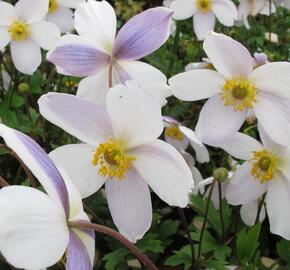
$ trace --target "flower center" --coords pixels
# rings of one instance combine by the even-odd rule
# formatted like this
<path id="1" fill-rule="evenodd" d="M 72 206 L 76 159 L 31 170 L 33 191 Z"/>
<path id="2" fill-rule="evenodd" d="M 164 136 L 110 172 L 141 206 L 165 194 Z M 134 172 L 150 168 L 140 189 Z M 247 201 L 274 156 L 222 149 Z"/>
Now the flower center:
<path id="1" fill-rule="evenodd" d="M 222 88 L 221 97 L 224 102 L 224 105 L 227 106 L 231 105 L 235 111 L 243 111 L 253 107 L 253 104 L 256 103 L 257 90 L 256 86 L 244 78 L 242 77 L 236 77 L 238 78 L 233 78 L 226 80 L 226 81 Z"/>
<path id="2" fill-rule="evenodd" d="M 124 145 L 121 141 L 110 139 L 104 143 L 100 144 L 96 150 L 93 157 L 92 164 L 95 166 L 99 166 L 98 174 L 104 177 L 117 178 L 118 180 L 122 180 L 127 170 L 128 170 L 132 167 L 132 163 L 136 158 L 127 154 L 126 155 L 126 150 Z"/>
<path id="3" fill-rule="evenodd" d="M 184 137 L 183 133 L 180 130 L 177 125 L 173 125 L 171 126 L 166 128 L 165 131 L 165 135 L 168 137 L 172 138 L 174 140 L 182 141 Z"/>
<path id="4" fill-rule="evenodd" d="M 8 31 L 10 34 L 12 40 L 17 41 L 24 41 L 28 38 L 30 34 L 29 27 L 24 21 L 18 20 L 20 21 L 14 21 L 16 22 L 12 23 L 8 30 Z"/>
<path id="5" fill-rule="evenodd" d="M 252 164 L 252 169 L 251 173 L 256 179 L 260 180 L 261 184 L 262 184 L 267 181 L 273 180 L 273 176 L 277 168 L 278 158 L 272 153 L 265 150 L 261 150 L 263 151 L 255 151 L 254 150 L 252 159 L 250 161 Z"/>
<path id="6" fill-rule="evenodd" d="M 212 10 L 212 0 L 197 0 L 196 3 L 196 7 L 199 12 L 206 13 Z"/>
<path id="7" fill-rule="evenodd" d="M 58 5 L 57 0 L 49 0 L 49 7 L 48 11 L 49 13 L 53 13 L 58 9 Z"/>

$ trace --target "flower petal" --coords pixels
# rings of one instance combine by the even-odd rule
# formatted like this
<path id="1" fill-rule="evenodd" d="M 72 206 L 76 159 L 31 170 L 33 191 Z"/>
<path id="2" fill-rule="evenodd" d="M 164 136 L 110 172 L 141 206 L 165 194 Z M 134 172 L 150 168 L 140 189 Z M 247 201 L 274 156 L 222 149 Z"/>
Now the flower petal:
<path id="1" fill-rule="evenodd" d="M 60 38 L 60 32 L 57 26 L 52 23 L 44 21 L 41 21 L 30 26 L 31 34 L 31 38 L 42 48 L 46 50 L 47 50 L 53 47 L 58 39 Z"/>
<path id="2" fill-rule="evenodd" d="M 15 41 L 12 41 L 10 45 L 12 59 L 16 69 L 23 73 L 28 75 L 32 75 L 36 70 L 40 64 L 41 62 L 41 51 L 39 47 L 35 42 L 30 39 L 27 39 L 29 40 L 19 42 Z"/>
<path id="3" fill-rule="evenodd" d="M 251 171 L 252 165 L 248 162 L 246 162 L 240 166 L 230 179 L 229 185 L 228 185 L 226 193 L 226 198 L 229 203 L 235 205 L 250 203 L 257 200 L 267 189 L 267 184 L 261 184 L 259 180 L 256 179 L 252 176 Z"/>
<path id="4" fill-rule="evenodd" d="M 225 106 L 219 95 L 217 95 L 212 97 L 206 102 L 201 111 L 198 122 L 196 128 L 196 133 L 198 137 L 203 142 L 210 145 L 218 145 L 223 143 L 232 137 L 239 130 L 243 123 L 246 117 L 246 111 L 234 111 L 231 106 Z"/>
<path id="5" fill-rule="evenodd" d="M 54 23 L 59 28 L 62 33 L 66 33 L 72 31 L 74 28 L 74 22 L 73 13 L 71 9 L 63 6 L 58 6 L 57 10 L 55 12 L 47 14 L 47 20 L 50 22 Z"/>
<path id="6" fill-rule="evenodd" d="M 17 20 L 17 15 L 15 11 L 14 6 L 9 3 L 1 1 L 0 4 L 0 15 L 1 13 L 0 22 L 0 26 L 10 26 L 13 22 Z"/>
<path id="7" fill-rule="evenodd" d="M 115 12 L 111 5 L 106 1 L 98 1 L 90 0 L 85 3 L 80 4 L 75 12 L 75 28 L 80 36 L 86 37 L 91 40 L 100 48 L 104 50 L 108 53 L 111 53 L 115 37 L 117 24 Z"/>
<path id="8" fill-rule="evenodd" d="M 183 20 L 192 17 L 195 11 L 195 9 L 194 0 L 175 0 L 171 2 L 170 9 L 174 11 L 173 16 L 174 19 L 179 20 Z"/>
<path id="9" fill-rule="evenodd" d="M 174 147 L 160 140 L 155 141 L 131 150 L 136 157 L 136 159 L 133 164 L 134 167 L 160 198 L 167 203 L 172 206 L 186 207 L 188 203 L 189 199 L 188 195 L 194 187 L 194 182 L 192 178 L 192 174 L 188 166 L 183 158 Z"/>
<path id="10" fill-rule="evenodd" d="M 58 2 L 59 4 L 64 6 L 70 8 L 76 9 L 79 5 L 80 4 L 86 1 L 87 0 L 58 0 Z"/>
<path id="11" fill-rule="evenodd" d="M 106 110 L 102 107 L 100 107 L 91 102 L 82 99 L 73 95 L 56 93 L 49 93 L 42 96 L 38 101 L 40 112 L 47 120 L 62 128 L 63 129 L 80 140 L 93 145 L 97 145 L 104 140 L 105 136 L 111 134 L 111 128 L 108 116 Z"/>
<path id="12" fill-rule="evenodd" d="M 225 78 L 215 71 L 209 70 L 191 70 L 193 71 L 184 72 L 174 76 L 169 79 L 169 84 L 172 89 L 174 96 L 182 100 L 189 101 L 194 101 L 204 99 L 212 96 L 220 92 L 222 85 L 224 84 Z"/>
<path id="13" fill-rule="evenodd" d="M 39 181 L 42 185 L 51 198 L 60 204 L 63 208 L 67 215 L 69 211 L 68 192 L 62 177 L 52 161 L 48 156 L 37 143 L 30 138 L 24 134 L 20 132 L 7 127 L 3 125 L 0 125 L 0 134 L 3 138 L 8 146 L 15 152 L 31 171 Z"/>
<path id="14" fill-rule="evenodd" d="M 290 63 L 286 62 L 277 62 L 275 63 L 270 63 L 263 65 L 259 67 L 253 71 L 249 78 L 255 84 L 258 89 L 262 91 L 266 91 L 275 95 L 285 98 L 290 98 Z"/>
<path id="15" fill-rule="evenodd" d="M 107 95 L 107 102 L 106 100 L 107 109 L 114 131 L 115 137 L 122 139 L 127 143 L 127 147 L 130 148 L 152 141 L 161 135 L 163 128 L 163 122 L 162 120 L 160 104 L 145 91 L 140 89 L 137 85 L 132 82 L 130 82 L 125 85 L 118 85 L 110 89 L 109 93 Z"/>
<path id="16" fill-rule="evenodd" d="M 290 240 L 290 213 L 289 209 L 290 201 L 290 187 L 289 180 L 281 176 L 270 183 L 266 198 L 266 206 L 270 224 L 270 231 L 275 234 L 279 235 L 288 240 Z"/>
<path id="17" fill-rule="evenodd" d="M 240 215 L 243 222 L 248 226 L 254 226 L 255 224 L 256 217 L 258 213 L 258 207 L 260 202 L 258 200 L 247 204 L 243 204 L 240 210 Z M 262 223 L 266 216 L 265 208 L 264 205 L 263 205 L 260 212 L 259 221 Z"/>
<path id="18" fill-rule="evenodd" d="M 282 99 L 274 95 L 265 92 L 259 94 L 258 100 L 254 107 L 254 112 L 257 118 L 259 123 L 263 128 L 268 135 L 275 141 L 280 144 L 284 145 L 288 145 L 290 142 L 290 111 L 289 100 Z"/>
<path id="19" fill-rule="evenodd" d="M 2 50 L 10 43 L 11 39 L 11 38 L 8 31 L 7 27 L 0 27 L 0 37 L 1 35 L 0 44 L 0 50 Z M 1 5 L 1 1 L 0 3 Z"/>
<path id="20" fill-rule="evenodd" d="M 99 190 L 104 183 L 106 179 L 98 176 L 98 167 L 93 166 L 92 162 L 94 153 L 96 149 L 95 147 L 85 144 L 73 144 L 71 145 L 66 145 L 58 148 L 51 152 L 49 155 L 55 163 L 58 166 L 64 169 L 76 186 L 81 194 L 82 198 L 85 198 L 93 194 L 98 190 Z"/>
<path id="21" fill-rule="evenodd" d="M 126 178 L 121 181 L 113 179 L 106 181 L 106 192 L 109 208 L 114 222 L 121 234 L 122 234 L 132 242 L 136 242 L 137 240 L 142 238 L 151 225 L 152 219 L 152 208 L 149 187 L 139 174 L 133 169 L 129 172 L 127 172 Z"/>
<path id="22" fill-rule="evenodd" d="M 233 2 L 230 0 L 219 0 L 213 2 L 213 11 L 218 19 L 223 25 L 228 26 L 232 26 L 234 25 L 234 21 L 237 20 L 237 9 Z"/>
<path id="23" fill-rule="evenodd" d="M 63 255 L 68 244 L 69 236 L 68 228 L 66 222 L 66 218 L 62 208 L 60 208 L 44 193 L 32 188 L 20 186 L 10 186 L 0 190 L 0 200 L 1 216 L 0 220 L 1 232 L 3 236 L 3 240 L 1 244 L 1 252 L 5 259 L 16 268 L 39 269 L 49 267 L 53 265 L 60 260 Z"/>
<path id="24" fill-rule="evenodd" d="M 222 34 L 210 33 L 212 34 L 208 35 L 204 42 L 203 47 L 207 55 L 216 69 L 226 77 L 237 77 L 242 76 L 246 77 L 253 71 L 254 60 L 251 56 L 249 52 L 242 44 L 227 36 Z"/>
<path id="25" fill-rule="evenodd" d="M 118 59 L 125 60 L 134 60 L 142 58 L 150 54 L 161 47 L 166 41 L 169 37 L 170 33 L 170 21 L 172 13 L 168 8 L 160 7 L 149 9 L 135 16 L 128 21 L 121 29 L 118 33 L 115 42 L 113 51 L 113 55 Z"/>
<path id="26" fill-rule="evenodd" d="M 43 19 L 47 13 L 48 11 L 49 5 L 49 1 L 45 0 L 36 0 L 38 1 L 32 0 L 19 0 L 15 5 L 15 9 L 17 14 L 19 18 L 25 21 L 27 22 L 25 23 L 31 24 L 39 21 Z"/>
<path id="27" fill-rule="evenodd" d="M 173 137 L 167 136 L 165 133 L 164 137 L 166 142 L 173 146 L 178 150 L 184 150 L 188 147 L 189 143 L 188 137 L 184 136 L 183 137 L 181 140 L 172 138 Z"/>
<path id="28" fill-rule="evenodd" d="M 259 142 L 255 139 L 245 134 L 238 132 L 233 137 L 223 144 L 219 145 L 219 147 L 220 147 L 232 156 L 238 159 L 245 160 L 249 160 L 251 159 L 253 155 L 253 151 L 259 151 L 263 150 L 263 147 L 260 142 Z"/>
<path id="29" fill-rule="evenodd" d="M 204 40 L 207 34 L 214 30 L 215 22 L 215 16 L 213 12 L 205 13 L 196 12 L 193 17 L 193 23 L 194 31 L 196 35 L 199 40 Z"/>
<path id="30" fill-rule="evenodd" d="M 199 163 L 202 163 L 209 162 L 210 158 L 209 157 L 209 153 L 206 147 L 197 136 L 195 132 L 187 127 L 181 126 L 180 129 L 183 134 L 190 140 L 191 145 L 194 150 L 196 154 L 196 158 Z"/>

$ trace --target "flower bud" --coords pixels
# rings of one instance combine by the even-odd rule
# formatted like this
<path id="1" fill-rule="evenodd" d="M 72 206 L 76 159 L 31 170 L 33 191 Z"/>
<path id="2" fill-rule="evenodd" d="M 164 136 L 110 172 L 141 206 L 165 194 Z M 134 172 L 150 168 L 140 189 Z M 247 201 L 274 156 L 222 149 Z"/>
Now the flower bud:
<path id="1" fill-rule="evenodd" d="M 25 94 L 29 92 L 30 88 L 29 84 L 25 83 L 20 83 L 17 88 L 18 92 L 22 94 Z"/>
<path id="2" fill-rule="evenodd" d="M 213 176 L 216 180 L 220 182 L 224 182 L 224 181 L 228 180 L 228 178 L 229 174 L 227 169 L 223 167 L 221 167 L 219 168 L 215 170 L 214 169 Z"/>

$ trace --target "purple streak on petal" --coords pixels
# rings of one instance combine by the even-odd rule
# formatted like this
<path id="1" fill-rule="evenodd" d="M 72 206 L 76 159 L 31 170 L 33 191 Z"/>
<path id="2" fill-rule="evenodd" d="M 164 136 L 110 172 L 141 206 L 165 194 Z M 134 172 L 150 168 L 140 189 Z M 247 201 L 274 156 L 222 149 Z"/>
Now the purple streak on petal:
<path id="1" fill-rule="evenodd" d="M 69 215 L 69 202 L 68 191 L 66 187 L 65 183 L 61 175 L 51 159 L 49 157 L 44 151 L 36 142 L 26 135 L 20 132 L 15 130 L 16 136 L 26 148 L 36 161 L 37 161 L 40 168 L 45 174 L 45 175 L 50 181 L 55 190 L 54 191 L 58 196 L 58 198 L 61 203 L 62 204 L 67 218 Z M 47 182 L 39 180 L 45 189 L 50 189 L 45 183 Z M 29 168 L 34 175 L 38 168 Z M 24 164 L 27 161 L 23 160 Z M 14 148 L 10 146 L 12 149 Z"/>
<path id="2" fill-rule="evenodd" d="M 180 123 L 176 120 L 173 118 L 169 116 L 163 116 L 162 119 L 163 117 L 163 121 L 168 122 L 166 123 L 180 125 Z"/>
<path id="3" fill-rule="evenodd" d="M 125 84 L 126 81 L 131 80 L 131 78 L 129 74 L 123 69 L 123 67 L 116 62 L 114 65 L 115 74 L 116 78 L 115 77 L 116 81 L 116 85 L 117 83 L 124 84 Z"/>
<path id="4" fill-rule="evenodd" d="M 93 266 L 90 259 L 89 254 L 84 244 L 81 240 L 77 235 L 76 233 L 71 230 L 70 233 L 69 244 L 67 249 L 67 253 L 66 270 L 92 270 Z"/>
<path id="5" fill-rule="evenodd" d="M 113 51 L 113 55 L 118 59 L 127 60 L 134 60 L 139 59 L 150 54 L 161 47 L 165 43 L 168 38 L 170 34 L 170 20 L 173 12 L 166 8 L 159 7 L 155 8 L 149 9 L 137 15 L 132 18 L 122 27 L 117 36 L 115 42 Z"/>
<path id="6" fill-rule="evenodd" d="M 93 47 L 80 44 L 72 44 L 70 45 L 65 45 L 57 47 L 49 54 L 48 60 L 54 64 L 62 68 L 66 72 L 74 76 L 87 76 L 92 75 L 96 73 L 100 70 L 104 68 L 109 62 L 110 56 L 107 54 Z"/>

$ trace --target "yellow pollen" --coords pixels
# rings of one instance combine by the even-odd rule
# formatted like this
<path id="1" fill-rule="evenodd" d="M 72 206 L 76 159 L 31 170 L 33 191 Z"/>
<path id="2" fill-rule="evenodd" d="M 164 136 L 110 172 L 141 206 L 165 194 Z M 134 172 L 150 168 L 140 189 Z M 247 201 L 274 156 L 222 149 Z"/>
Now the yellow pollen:
<path id="1" fill-rule="evenodd" d="M 125 145 L 121 141 L 110 139 L 104 143 L 100 144 L 96 150 L 93 157 L 92 164 L 99 167 L 98 173 L 100 176 L 113 178 L 114 177 L 119 180 L 123 179 L 126 172 L 128 170 L 132 167 L 132 163 L 136 158 L 127 154 L 126 153 Z"/>
<path id="2" fill-rule="evenodd" d="M 58 5 L 57 0 L 49 0 L 49 7 L 48 11 L 49 13 L 53 13 L 58 9 Z"/>
<path id="3" fill-rule="evenodd" d="M 264 182 L 272 180 L 275 172 L 277 168 L 278 158 L 272 153 L 265 150 L 261 150 L 263 151 L 253 151 L 253 156 L 250 162 L 252 165 L 252 170 L 251 172 L 253 176 L 257 179 L 263 184 Z"/>
<path id="4" fill-rule="evenodd" d="M 248 109 L 253 108 L 253 104 L 257 102 L 256 95 L 257 97 L 257 90 L 256 86 L 244 78 L 242 77 L 236 77 L 238 78 L 233 78 L 226 80 L 225 84 L 222 86 L 221 97 L 224 102 L 225 107 L 226 106 L 232 106 L 235 111 L 244 111 Z"/>
<path id="5" fill-rule="evenodd" d="M 198 11 L 203 13 L 207 13 L 212 10 L 212 0 L 196 0 L 196 7 Z"/>
<path id="6" fill-rule="evenodd" d="M 182 141 L 184 137 L 183 133 L 180 130 L 177 125 L 173 125 L 171 126 L 166 128 L 165 131 L 165 135 L 168 137 L 172 138 L 173 140 Z"/>
<path id="7" fill-rule="evenodd" d="M 8 31 L 10 34 L 12 40 L 17 41 L 24 41 L 28 38 L 30 34 L 29 27 L 24 21 L 19 20 L 12 23 L 8 30 Z"/>

